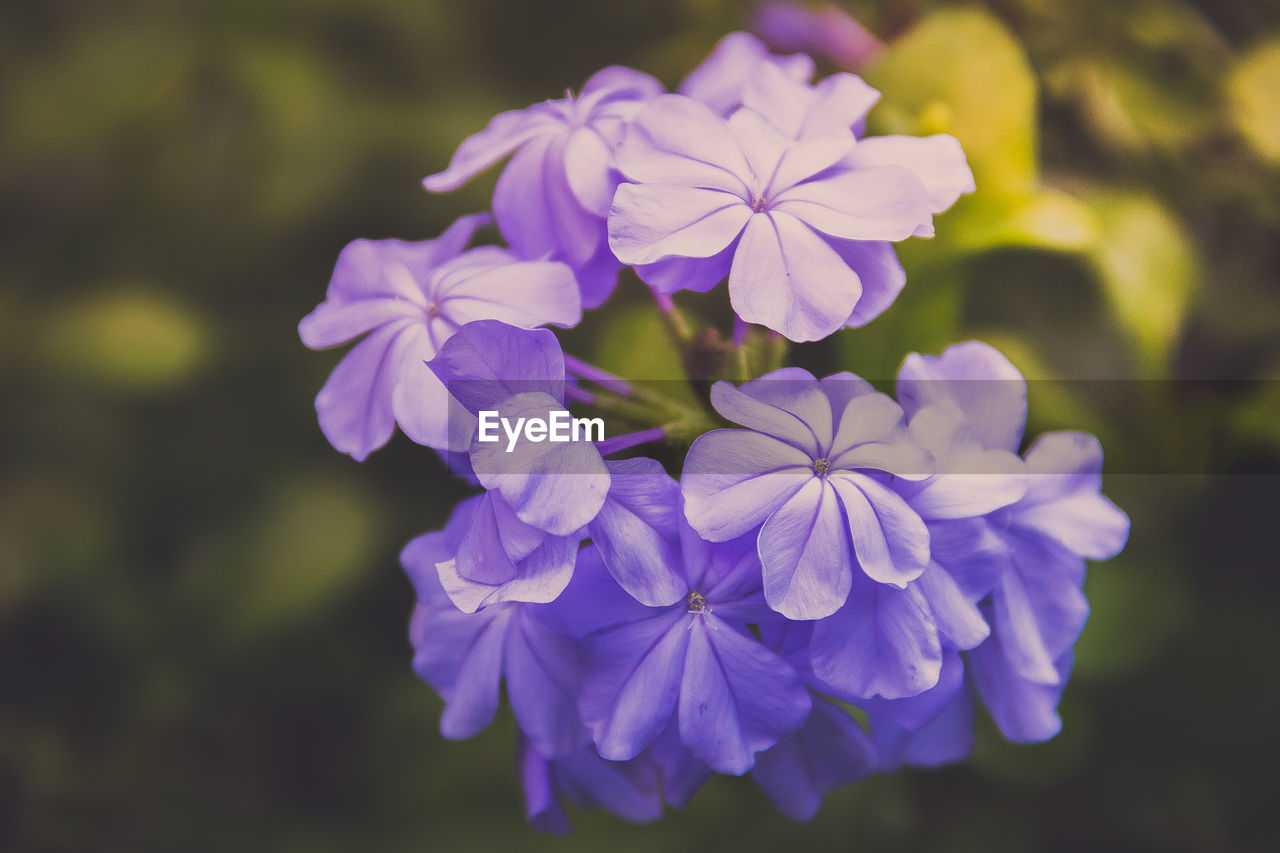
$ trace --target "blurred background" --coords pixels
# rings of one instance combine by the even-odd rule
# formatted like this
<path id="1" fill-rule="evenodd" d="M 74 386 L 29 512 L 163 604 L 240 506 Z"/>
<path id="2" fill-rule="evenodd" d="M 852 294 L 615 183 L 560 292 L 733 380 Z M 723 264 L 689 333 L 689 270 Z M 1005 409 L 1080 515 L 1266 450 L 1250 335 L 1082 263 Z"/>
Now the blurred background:
<path id="1" fill-rule="evenodd" d="M 964 143 L 980 188 L 938 221 L 938 238 L 904 246 L 910 286 L 874 324 L 796 353 L 807 366 L 891 378 L 905 353 L 981 336 L 1004 349 L 1033 382 L 1031 429 L 1092 429 L 1109 451 L 1106 490 L 1134 521 L 1128 550 L 1089 573 L 1093 612 L 1062 707 L 1064 733 L 1046 745 L 1013 747 L 982 722 L 973 759 L 952 769 L 881 776 L 833 794 L 810 825 L 781 818 L 747 779 L 717 779 L 684 811 L 645 828 L 579 812 L 568 839 L 537 837 L 523 825 L 508 716 L 474 742 L 449 743 L 437 734 L 440 700 L 412 675 L 405 631 L 413 595 L 396 562 L 403 542 L 439 525 L 463 491 L 428 453 L 399 436 L 362 466 L 330 449 L 317 428 L 311 401 L 341 353 L 308 353 L 297 340 L 296 322 L 320 300 L 339 249 L 354 237 L 425 238 L 486 203 L 497 171 L 452 196 L 428 197 L 417 183 L 496 112 L 559 95 L 608 63 L 633 64 L 674 86 L 726 32 L 752 25 L 757 7 L 715 0 L 475 0 L 466 4 L 434 0 L 45 0 L 0 11 L 0 660 L 0 849 L 17 851 L 631 849 L 1083 850 L 1274 851 L 1280 696 L 1275 520 L 1280 507 L 1280 16 L 1280 5 L 1252 0 L 849 2 L 843 6 L 868 32 L 828 25 L 790 36 L 826 52 L 826 72 L 851 63 L 884 93 L 871 132 L 954 133 Z M 634 281 L 567 346 L 630 376 L 670 377 L 673 360 Z M 724 293 L 688 305 L 714 320 Z"/>

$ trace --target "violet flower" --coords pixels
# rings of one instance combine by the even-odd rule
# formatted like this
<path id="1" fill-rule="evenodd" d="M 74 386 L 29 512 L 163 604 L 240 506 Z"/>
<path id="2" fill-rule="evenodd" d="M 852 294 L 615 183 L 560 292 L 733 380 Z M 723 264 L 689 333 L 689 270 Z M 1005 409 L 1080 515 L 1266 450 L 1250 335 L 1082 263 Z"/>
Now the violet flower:
<path id="1" fill-rule="evenodd" d="M 524 260 L 509 250 L 489 246 L 463 251 L 477 228 L 488 222 L 485 215 L 460 218 L 436 239 L 413 243 L 396 240 L 356 240 L 340 253 L 324 302 L 298 324 L 302 342 L 315 350 L 335 346 L 369 333 L 339 363 L 315 399 L 321 429 L 334 448 L 360 461 L 388 441 L 397 423 L 412 440 L 441 450 L 447 445 L 446 390 L 424 365 L 461 326 L 476 319 L 496 319 L 528 329 L 546 324 L 573 326 L 581 319 L 580 299 L 570 269 L 559 263 Z"/>
<path id="2" fill-rule="evenodd" d="M 805 370 L 786 367 L 737 388 L 721 381 L 712 388 L 712 403 L 723 416 L 749 429 L 714 430 L 696 439 L 686 457 L 682 485 L 688 522 L 703 536 L 716 542 L 731 539 L 758 528 L 758 549 L 763 564 L 765 596 L 771 607 L 790 619 L 818 619 L 835 613 L 850 595 L 855 573 L 904 589 L 924 571 L 929 559 L 929 536 L 923 520 L 889 484 L 889 475 L 909 479 L 928 478 L 932 463 L 928 453 L 911 443 L 900 406 L 850 374 L 838 374 L 819 381 Z"/>
<path id="3" fill-rule="evenodd" d="M 840 162 L 854 149 L 854 136 L 847 128 L 799 140 L 790 137 L 753 109 L 738 109 L 727 121 L 702 103 L 678 94 L 656 98 L 636 114 L 616 152 L 617 166 L 629 182 L 619 185 L 609 217 L 609 243 L 619 260 L 636 266 L 640 276 L 658 291 L 668 293 L 681 288 L 706 291 L 728 275 L 730 302 L 742 321 L 762 324 L 798 342 L 824 338 L 848 322 L 864 295 L 877 305 L 884 300 L 877 292 L 896 285 L 879 275 L 884 265 L 869 244 L 932 233 L 929 193 L 914 171 L 899 165 L 847 165 Z"/>
<path id="4" fill-rule="evenodd" d="M 426 189 L 439 192 L 456 189 L 489 167 L 515 152 L 499 179 L 493 197 L 493 212 L 504 238 L 522 255 L 562 261 L 572 268 L 580 284 L 582 305 L 589 308 L 600 306 L 612 292 L 621 265 L 609 250 L 604 223 L 618 182 L 612 152 L 626 122 L 641 105 L 664 90 L 650 75 L 614 65 L 591 76 L 577 97 L 567 92 L 566 97 L 499 114 L 482 130 L 462 142 L 446 170 L 423 179 Z"/>

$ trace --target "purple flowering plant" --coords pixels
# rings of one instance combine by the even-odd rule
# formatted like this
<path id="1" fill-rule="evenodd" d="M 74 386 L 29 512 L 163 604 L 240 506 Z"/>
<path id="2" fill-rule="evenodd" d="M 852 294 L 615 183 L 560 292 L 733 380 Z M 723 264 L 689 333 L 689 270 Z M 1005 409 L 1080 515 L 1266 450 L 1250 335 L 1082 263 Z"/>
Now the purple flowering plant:
<path id="1" fill-rule="evenodd" d="M 1014 364 L 989 345 L 969 340 L 936 355 L 908 354 L 891 397 L 849 371 L 820 378 L 783 362 L 787 341 L 815 341 L 871 321 L 901 295 L 907 280 L 892 243 L 933 236 L 933 218 L 975 187 L 961 147 L 953 137 L 866 136 L 865 119 L 880 94 L 847 71 L 813 81 L 815 62 L 804 54 L 776 55 L 750 34 L 729 34 L 673 93 L 642 72 L 614 66 L 594 74 L 577 94 L 501 114 L 460 145 L 446 169 L 423 180 L 428 191 L 450 191 L 505 159 L 488 214 L 465 216 L 431 241 L 357 240 L 341 252 L 324 301 L 298 326 L 303 343 L 318 350 L 358 339 L 315 398 L 320 427 L 334 448 L 362 461 L 398 429 L 478 489 L 455 508 L 443 530 L 421 534 L 400 555 L 418 597 L 409 628 L 414 671 L 444 698 L 441 733 L 452 740 L 475 736 L 494 720 L 504 691 L 519 728 L 518 765 L 529 822 L 544 831 L 567 831 L 566 801 L 644 822 L 685 805 L 714 774 L 749 775 L 788 817 L 810 819 L 828 790 L 907 765 L 936 766 L 968 755 L 979 704 L 1013 742 L 1051 739 L 1061 726 L 1056 710 L 1089 609 L 1082 590 L 1086 561 L 1111 558 L 1127 541 L 1128 517 L 1101 494 L 1102 449 L 1092 435 L 1055 431 L 1024 446 L 1028 386 Z M 570 327 L 603 310 L 623 274 L 643 283 L 685 360 L 707 337 L 676 304 L 672 294 L 725 287 L 736 320 L 731 342 L 712 334 L 737 372 L 694 403 L 614 376 L 564 352 L 551 326 Z M 508 246 L 467 246 L 492 221 Z M 676 465 L 633 454 L 646 444 L 683 455 Z M 606 437 L 612 418 L 641 428 Z"/>

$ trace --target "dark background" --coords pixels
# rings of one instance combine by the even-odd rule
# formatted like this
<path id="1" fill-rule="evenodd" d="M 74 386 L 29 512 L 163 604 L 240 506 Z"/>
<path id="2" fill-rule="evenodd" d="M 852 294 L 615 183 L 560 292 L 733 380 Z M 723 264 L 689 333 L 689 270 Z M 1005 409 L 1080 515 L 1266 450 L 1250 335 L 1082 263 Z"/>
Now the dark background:
<path id="1" fill-rule="evenodd" d="M 411 674 L 405 630 L 413 595 L 395 556 L 412 535 L 438 526 L 463 491 L 428 453 L 399 436 L 362 466 L 328 448 L 315 423 L 311 400 L 340 353 L 311 354 L 298 343 L 295 323 L 321 299 L 336 253 L 353 237 L 429 238 L 458 215 L 485 207 L 495 172 L 452 196 L 428 197 L 417 184 L 495 112 L 556 96 L 607 63 L 633 64 L 674 85 L 724 33 L 749 23 L 751 7 L 718 1 L 318 0 L 198 2 L 59 0 L 6 6 L 0 17 L 0 661 L 0 849 L 21 851 L 613 849 L 1114 850 L 1262 851 L 1275 848 L 1279 703 L 1276 526 L 1280 458 L 1280 390 L 1271 380 L 1204 395 L 1158 381 L 1280 377 L 1280 8 L 1259 2 L 857 2 L 846 7 L 890 47 L 865 75 L 886 94 L 872 121 L 874 132 L 954 132 L 965 145 L 981 189 L 938 221 L 938 238 L 903 247 L 911 282 L 896 306 L 869 327 L 797 354 L 806 364 L 888 378 L 905 354 L 980 335 L 1004 349 L 1031 378 L 1120 379 L 1134 403 L 1104 406 L 1055 382 L 1032 383 L 1032 429 L 1079 427 L 1098 432 L 1109 452 L 1107 491 L 1134 521 L 1128 550 L 1089 572 L 1093 612 L 1063 704 L 1064 732 L 1047 745 L 1011 746 L 983 720 L 973 759 L 954 769 L 879 777 L 833 794 L 811 825 L 790 823 L 745 779 L 716 779 L 685 811 L 638 829 L 606 816 L 574 814 L 575 833 L 563 841 L 534 835 L 523 825 L 508 716 L 474 742 L 448 743 L 436 731 L 441 701 Z M 638 288 L 629 287 L 567 339 L 571 349 L 631 376 L 669 377 L 673 364 Z M 723 290 L 690 307 L 723 321 Z"/>

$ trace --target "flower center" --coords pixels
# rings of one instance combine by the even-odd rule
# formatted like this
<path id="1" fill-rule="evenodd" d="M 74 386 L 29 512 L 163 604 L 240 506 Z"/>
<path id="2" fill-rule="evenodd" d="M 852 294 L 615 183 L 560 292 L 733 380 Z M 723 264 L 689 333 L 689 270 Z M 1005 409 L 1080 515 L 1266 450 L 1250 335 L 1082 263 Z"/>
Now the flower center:
<path id="1" fill-rule="evenodd" d="M 426 318 L 430 320 L 440 316 L 441 312 L 439 307 L 436 303 L 432 302 L 428 304 L 426 311 Z"/>
<path id="2" fill-rule="evenodd" d="M 830 469 L 830 463 L 826 458 L 822 458 L 815 461 L 813 465 L 813 470 L 816 476 L 820 478 L 824 477 Z"/>
<path id="3" fill-rule="evenodd" d="M 710 609 L 706 602 L 705 598 L 699 591 L 690 591 L 687 601 L 687 612 L 692 613 L 699 613 L 710 612 Z"/>
<path id="4" fill-rule="evenodd" d="M 756 213 L 762 212 L 765 210 L 767 203 L 763 194 L 759 192 L 752 193 L 751 208 Z"/>

